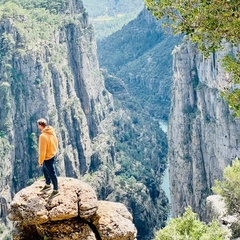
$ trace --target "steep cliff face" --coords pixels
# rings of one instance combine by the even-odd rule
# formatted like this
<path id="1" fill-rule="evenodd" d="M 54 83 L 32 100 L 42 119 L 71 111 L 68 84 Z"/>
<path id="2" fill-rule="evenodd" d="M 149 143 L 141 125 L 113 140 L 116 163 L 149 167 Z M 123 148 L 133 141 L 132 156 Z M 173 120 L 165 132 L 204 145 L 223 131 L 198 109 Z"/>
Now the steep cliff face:
<path id="1" fill-rule="evenodd" d="M 0 87 L 1 95 L 0 99 L 1 111 L 0 119 L 1 125 L 1 134 L 0 138 L 1 148 L 1 192 L 4 196 L 15 192 L 24 187 L 38 176 L 40 171 L 37 167 L 37 139 L 39 132 L 36 125 L 36 120 L 41 117 L 46 117 L 51 125 L 55 127 L 59 141 L 58 172 L 63 176 L 79 177 L 89 171 L 89 167 L 94 156 L 98 154 L 98 159 L 107 154 L 111 162 L 113 156 L 109 153 L 112 146 L 112 141 L 106 137 L 105 141 L 101 143 L 102 153 L 94 149 L 94 142 L 97 137 L 104 135 L 106 128 L 103 126 L 107 120 L 111 126 L 111 113 L 113 109 L 111 95 L 105 90 L 103 78 L 98 69 L 98 63 L 96 53 L 96 46 L 91 25 L 88 24 L 87 16 L 81 1 L 72 0 L 62 14 L 54 15 L 43 9 L 26 10 L 19 6 L 12 3 L 7 3 L 1 7 L 0 38 L 1 57 L 0 68 Z"/>
<path id="2" fill-rule="evenodd" d="M 184 211 L 184 206 L 191 205 L 195 211 L 199 213 L 202 219 L 206 219 L 206 198 L 210 193 L 215 179 L 221 179 L 223 170 L 235 157 L 240 155 L 239 147 L 240 129 L 240 120 L 233 118 L 226 103 L 221 96 L 219 90 L 225 86 L 229 76 L 223 70 L 221 66 L 221 60 L 225 53 L 232 51 L 232 47 L 226 47 L 225 51 L 212 54 L 209 58 L 205 59 L 196 49 L 196 47 L 187 42 L 175 48 L 173 55 L 174 59 L 173 69 L 174 71 L 173 93 L 168 135 L 169 151 L 170 179 L 173 217 Z"/>

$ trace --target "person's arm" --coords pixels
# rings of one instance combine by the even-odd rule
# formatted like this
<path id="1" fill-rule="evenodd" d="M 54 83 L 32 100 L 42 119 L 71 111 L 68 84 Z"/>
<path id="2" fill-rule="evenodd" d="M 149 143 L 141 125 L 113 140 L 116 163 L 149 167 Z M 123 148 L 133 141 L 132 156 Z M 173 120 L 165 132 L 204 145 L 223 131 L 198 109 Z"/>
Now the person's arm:
<path id="1" fill-rule="evenodd" d="M 44 135 L 41 134 L 39 138 L 39 160 L 38 158 L 39 165 L 42 165 L 45 159 L 46 153 L 47 142 L 44 136 Z"/>

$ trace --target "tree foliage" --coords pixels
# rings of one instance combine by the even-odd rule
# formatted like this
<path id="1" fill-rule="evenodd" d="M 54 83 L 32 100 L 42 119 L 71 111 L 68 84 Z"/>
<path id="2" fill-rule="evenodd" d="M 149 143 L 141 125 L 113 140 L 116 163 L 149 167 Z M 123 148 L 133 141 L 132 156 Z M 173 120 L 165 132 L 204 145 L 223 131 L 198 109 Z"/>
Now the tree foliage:
<path id="1" fill-rule="evenodd" d="M 207 56 L 211 53 L 222 47 L 223 41 L 233 44 L 235 46 L 239 44 L 240 34 L 240 6 L 239 1 L 233 0 L 154 0 L 145 0 L 147 8 L 159 19 L 163 19 L 166 25 L 170 26 L 174 31 L 174 33 L 183 33 L 189 36 L 191 41 L 198 44 L 199 49 Z M 223 66 L 226 72 L 230 73 L 232 81 L 229 84 L 229 88 L 225 88 L 222 92 L 225 98 L 234 112 L 236 116 L 240 116 L 240 91 L 236 90 L 234 84 L 239 83 L 240 75 L 239 51 L 235 56 L 232 55 L 226 56 L 223 60 Z"/>
<path id="2" fill-rule="evenodd" d="M 183 216 L 173 219 L 171 219 L 168 225 L 164 228 L 156 233 L 156 236 L 154 240 L 224 240 L 229 239 L 228 236 L 227 232 L 222 228 L 218 222 L 214 221 L 207 225 L 203 222 L 202 222 L 198 219 L 198 215 L 192 211 L 191 207 L 185 208 L 185 212 Z"/>
<path id="3" fill-rule="evenodd" d="M 200 48 L 206 52 L 215 50 L 221 46 L 222 39 L 226 39 L 227 42 L 235 43 L 239 42 L 240 16 L 239 12 L 240 8 L 239 1 L 233 0 L 184 0 L 163 0 L 159 1 L 151 0 L 145 0 L 147 8 L 159 19 L 166 17 L 168 24 L 174 29 L 175 33 L 184 33 L 190 36 L 192 41 L 198 43 Z"/>
<path id="4" fill-rule="evenodd" d="M 227 166 L 224 170 L 223 175 L 224 179 L 225 180 L 221 181 L 216 180 L 215 183 L 214 187 L 212 188 L 213 192 L 218 194 L 224 197 L 229 213 L 240 213 L 240 159 L 236 159 L 232 162 L 232 166 Z"/>
<path id="5" fill-rule="evenodd" d="M 50 11 L 50 13 L 57 14 L 65 10 L 69 3 L 69 0 L 53 0 L 55 1 L 49 0 L 0 0 L 0 4 L 3 4 L 7 2 L 13 2 L 21 6 L 26 9 L 41 8 L 45 9 Z"/>

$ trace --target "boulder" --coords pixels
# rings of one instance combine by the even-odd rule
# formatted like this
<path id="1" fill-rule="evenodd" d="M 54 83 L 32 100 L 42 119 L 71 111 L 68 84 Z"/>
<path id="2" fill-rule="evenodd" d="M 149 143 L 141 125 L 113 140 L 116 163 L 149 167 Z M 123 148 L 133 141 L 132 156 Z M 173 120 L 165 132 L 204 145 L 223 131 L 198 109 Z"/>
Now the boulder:
<path id="1" fill-rule="evenodd" d="M 228 230 L 229 234 L 229 237 L 231 237 L 231 239 L 237 240 L 240 235 L 240 217 L 239 213 L 237 213 L 230 215 L 228 212 L 227 206 L 225 202 L 223 197 L 219 195 L 210 195 L 212 196 L 208 196 L 206 201 L 208 221 L 217 220 L 221 223 L 223 227 Z"/>
<path id="2" fill-rule="evenodd" d="M 92 219 L 93 223 L 96 227 L 101 236 L 101 240 L 124 240 L 135 239 L 135 235 L 136 231 L 135 227 L 132 223 L 132 216 L 124 205 L 120 203 L 111 202 L 103 201 L 99 201 L 98 209 L 96 213 Z"/>
<path id="3" fill-rule="evenodd" d="M 71 178 L 58 177 L 59 187 L 59 194 L 50 200 L 49 197 L 51 190 L 43 192 L 40 191 L 45 184 L 44 180 L 39 180 L 18 192 L 15 196 L 8 209 L 8 218 L 16 224 L 13 233 L 13 240 L 20 240 L 24 239 L 28 240 L 32 239 L 36 240 L 46 236 L 49 239 L 67 239 L 104 240 L 132 240 L 136 239 L 136 229 L 132 221 L 132 216 L 124 205 L 120 203 L 109 202 L 105 201 L 98 201 L 96 194 L 92 187 L 80 180 Z"/>

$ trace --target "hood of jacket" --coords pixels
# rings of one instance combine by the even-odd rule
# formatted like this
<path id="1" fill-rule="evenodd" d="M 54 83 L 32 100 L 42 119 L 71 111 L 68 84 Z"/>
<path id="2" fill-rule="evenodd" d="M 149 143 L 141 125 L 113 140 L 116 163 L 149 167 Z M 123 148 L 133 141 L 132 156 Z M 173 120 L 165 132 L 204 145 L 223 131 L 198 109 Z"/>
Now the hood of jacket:
<path id="1" fill-rule="evenodd" d="M 45 127 L 42 131 L 42 133 L 45 133 L 51 135 L 55 135 L 55 134 L 54 130 L 52 126 L 49 126 Z"/>

